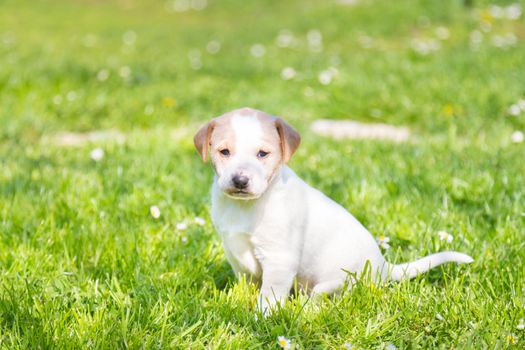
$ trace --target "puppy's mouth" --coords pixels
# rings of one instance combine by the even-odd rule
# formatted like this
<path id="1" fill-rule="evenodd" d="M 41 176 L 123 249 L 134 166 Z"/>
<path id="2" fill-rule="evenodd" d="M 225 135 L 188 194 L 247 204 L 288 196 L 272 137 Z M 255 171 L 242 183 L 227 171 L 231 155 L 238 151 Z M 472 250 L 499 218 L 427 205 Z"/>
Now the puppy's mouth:
<path id="1" fill-rule="evenodd" d="M 245 190 L 235 189 L 230 189 L 223 192 L 227 195 L 225 196 L 227 196 L 231 198 L 236 199 L 246 200 L 255 199 L 259 197 L 259 195 L 253 193 Z"/>

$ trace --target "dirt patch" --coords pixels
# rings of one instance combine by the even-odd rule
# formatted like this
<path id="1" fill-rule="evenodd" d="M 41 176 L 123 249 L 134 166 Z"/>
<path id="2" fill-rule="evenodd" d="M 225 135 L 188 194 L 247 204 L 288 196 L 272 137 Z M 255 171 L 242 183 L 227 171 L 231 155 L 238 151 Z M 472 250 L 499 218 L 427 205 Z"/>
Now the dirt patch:
<path id="1" fill-rule="evenodd" d="M 405 127 L 397 127 L 385 124 L 377 123 L 362 123 L 350 120 L 334 120 L 321 119 L 314 121 L 311 125 L 311 129 L 314 133 L 325 136 L 331 137 L 335 139 L 368 139 L 387 140 L 395 142 L 407 142 L 410 138 L 410 130 Z"/>
<path id="2" fill-rule="evenodd" d="M 71 132 L 62 132 L 46 138 L 46 141 L 48 141 L 59 146 L 70 147 L 79 147 L 90 143 L 103 142 L 113 142 L 122 143 L 126 140 L 126 136 L 118 130 L 114 129 L 109 129 L 107 130 L 100 130 L 83 133 Z"/>
<path id="3" fill-rule="evenodd" d="M 336 1 L 338 4 L 347 5 L 357 5 L 359 2 L 359 0 L 338 0 Z"/>
<path id="4" fill-rule="evenodd" d="M 199 126 L 195 124 L 195 125 L 192 124 L 190 125 L 181 126 L 179 127 L 171 130 L 170 134 L 172 139 L 176 141 L 181 140 L 186 138 L 192 140 L 193 140 L 193 137 L 197 130 L 198 130 Z"/>

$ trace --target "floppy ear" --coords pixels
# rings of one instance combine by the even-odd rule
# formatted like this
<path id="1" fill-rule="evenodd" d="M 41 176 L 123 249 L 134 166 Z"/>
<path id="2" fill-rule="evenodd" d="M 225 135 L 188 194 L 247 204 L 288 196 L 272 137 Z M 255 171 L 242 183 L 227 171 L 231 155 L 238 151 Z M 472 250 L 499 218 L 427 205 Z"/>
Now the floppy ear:
<path id="1" fill-rule="evenodd" d="M 211 134 L 215 125 L 215 121 L 213 120 L 206 124 L 198 130 L 194 137 L 194 144 L 201 157 L 204 162 L 206 162 L 208 158 Z"/>
<path id="2" fill-rule="evenodd" d="M 301 140 L 300 136 L 297 131 L 288 124 L 283 120 L 281 118 L 277 118 L 275 121 L 276 126 L 281 142 L 282 155 L 284 163 L 288 163 L 294 153 L 299 146 Z"/>

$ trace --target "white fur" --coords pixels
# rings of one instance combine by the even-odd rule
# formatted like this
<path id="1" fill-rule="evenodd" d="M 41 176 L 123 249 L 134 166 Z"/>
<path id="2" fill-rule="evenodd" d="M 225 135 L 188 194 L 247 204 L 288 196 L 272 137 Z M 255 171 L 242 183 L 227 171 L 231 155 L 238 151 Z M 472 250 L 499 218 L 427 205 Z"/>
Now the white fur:
<path id="1" fill-rule="evenodd" d="M 225 168 L 221 169 L 221 173 L 217 180 L 219 187 L 224 191 L 232 187 L 231 178 L 236 174 L 248 175 L 250 179 L 250 194 L 237 198 L 246 200 L 255 198 L 261 195 L 266 188 L 267 184 L 265 180 L 265 170 L 254 156 L 257 153 L 259 145 L 253 140 L 260 140 L 262 136 L 262 129 L 260 125 L 260 121 L 254 116 L 245 116 L 235 115 L 232 119 L 231 124 L 235 134 L 235 154 L 232 155 Z"/>
<path id="2" fill-rule="evenodd" d="M 295 279 L 300 287 L 315 293 L 332 293 L 342 287 L 349 272 L 361 273 L 368 262 L 373 276 L 398 280 L 412 277 L 442 263 L 453 262 L 469 263 L 473 259 L 463 253 L 445 252 L 432 255 L 408 264 L 392 265 L 385 261 L 372 235 L 345 209 L 303 181 L 287 165 L 281 165 L 270 183 L 263 186 L 265 190 L 256 199 L 240 200 L 226 195 L 220 186 L 219 176 L 215 177 L 212 187 L 212 220 L 223 241 L 226 257 L 237 275 L 245 274 L 262 283 L 259 308 L 263 311 L 288 295 Z M 260 144 L 261 128 L 257 119 L 244 116 L 231 120 L 235 131 L 237 153 L 231 161 L 230 175 L 240 167 L 258 172 L 261 168 L 253 164 L 256 160 L 253 156 Z M 254 181 L 260 180 L 257 174 Z"/>

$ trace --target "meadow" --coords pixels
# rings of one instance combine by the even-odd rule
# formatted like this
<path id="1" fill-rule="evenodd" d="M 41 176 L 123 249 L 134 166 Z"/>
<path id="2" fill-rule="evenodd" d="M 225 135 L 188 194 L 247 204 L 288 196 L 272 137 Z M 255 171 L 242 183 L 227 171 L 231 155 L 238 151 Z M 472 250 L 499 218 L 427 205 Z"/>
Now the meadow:
<path id="1" fill-rule="evenodd" d="M 202 349 L 277 349 L 280 335 L 295 349 L 523 349 L 525 344 L 525 68 L 525 4 L 506 1 L 348 0 L 343 1 L 141 0 L 1 0 L 0 5 L 0 347 L 6 349 Z M 209 188 L 213 174 L 210 165 L 202 163 L 193 146 L 193 133 L 208 119 L 244 105 L 282 116 L 302 133 L 302 144 L 289 165 L 304 179 L 350 210 L 374 235 L 387 237 L 390 247 L 382 250 L 391 262 L 405 262 L 436 251 L 455 250 L 469 254 L 476 260 L 469 266 L 446 265 L 410 281 L 378 285 L 366 279 L 339 295 L 314 302 L 304 295 L 293 295 L 285 306 L 265 319 L 254 317 L 257 287 L 234 278 L 209 217 Z M 309 125 L 316 119 L 344 119 L 409 127 L 412 136 L 408 142 L 368 139 L 336 140 L 313 133 Z"/>

